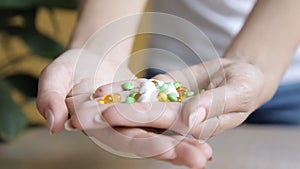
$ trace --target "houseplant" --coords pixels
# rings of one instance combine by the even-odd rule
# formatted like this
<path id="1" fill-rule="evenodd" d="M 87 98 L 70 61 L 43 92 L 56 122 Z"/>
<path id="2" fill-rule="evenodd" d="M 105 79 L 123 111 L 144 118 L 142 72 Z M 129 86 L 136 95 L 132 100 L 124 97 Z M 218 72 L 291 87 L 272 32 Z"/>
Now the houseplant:
<path id="1" fill-rule="evenodd" d="M 35 57 L 41 57 L 53 59 L 63 52 L 64 48 L 63 45 L 53 38 L 43 33 L 37 28 L 36 19 L 40 9 L 47 9 L 50 13 L 57 8 L 69 9 L 73 10 L 76 9 L 76 0 L 28 0 L 24 1 L 16 0 L 0 0 L 0 44 L 5 53 L 5 57 L 0 57 L 0 135 L 0 139 L 4 141 L 10 141 L 16 138 L 21 131 L 29 124 L 28 119 L 21 108 L 21 104 L 25 102 L 34 100 L 37 94 L 38 78 L 25 72 L 7 71 L 9 67 L 13 67 L 24 60 L 34 56 Z M 15 37 L 19 38 L 27 47 L 29 49 L 26 53 L 19 56 L 10 55 L 10 39 Z M 52 19 L 52 26 L 57 27 L 54 16 Z M 14 96 L 15 93 L 22 99 L 16 100 Z"/>

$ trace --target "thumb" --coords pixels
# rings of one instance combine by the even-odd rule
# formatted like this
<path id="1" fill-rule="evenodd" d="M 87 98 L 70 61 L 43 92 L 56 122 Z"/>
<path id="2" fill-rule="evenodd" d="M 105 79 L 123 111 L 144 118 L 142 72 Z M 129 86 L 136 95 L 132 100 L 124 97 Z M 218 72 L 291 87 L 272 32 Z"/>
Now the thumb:
<path id="1" fill-rule="evenodd" d="M 248 79 L 240 78 L 229 78 L 226 83 L 221 84 L 216 88 L 211 89 L 203 93 L 197 95 L 193 98 L 185 105 L 183 113 L 183 120 L 190 125 L 191 133 L 200 137 L 205 140 L 210 137 L 215 133 L 217 129 L 222 130 L 236 126 L 242 122 L 247 116 L 251 112 L 256 108 L 258 103 L 257 101 L 262 89 L 261 80 L 254 81 L 249 78 Z M 241 117 L 240 120 L 231 120 L 229 124 L 226 124 L 225 121 L 230 121 L 227 119 L 233 119 L 236 117 Z"/>

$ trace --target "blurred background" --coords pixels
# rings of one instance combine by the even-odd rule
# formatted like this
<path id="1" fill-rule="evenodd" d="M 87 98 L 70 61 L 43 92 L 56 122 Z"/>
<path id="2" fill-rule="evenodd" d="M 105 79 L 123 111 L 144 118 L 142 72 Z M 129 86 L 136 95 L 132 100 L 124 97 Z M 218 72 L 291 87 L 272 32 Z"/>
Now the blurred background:
<path id="1" fill-rule="evenodd" d="M 76 1 L 70 0 L 0 0 L 0 7 L 0 169 L 20 169 L 59 168 L 113 169 L 118 168 L 127 169 L 184 168 L 148 159 L 128 159 L 115 156 L 100 149 L 81 133 L 69 133 L 65 132 L 50 136 L 46 128 L 44 119 L 40 116 L 35 107 L 35 101 L 37 92 L 38 76 L 42 69 L 63 51 L 67 43 L 76 20 Z M 216 168 L 229 169 L 233 168 L 254 169 L 290 169 L 300 168 L 300 128 L 281 126 L 266 126 L 244 125 L 238 128 L 210 140 L 214 150 L 215 159 L 207 168 Z M 136 51 L 141 47 L 136 46 Z"/>
<path id="2" fill-rule="evenodd" d="M 31 0 L 27 1 L 11 0 L 1 0 L 0 5 L 0 94 L 0 138 L 4 141 L 10 141 L 16 138 L 22 129 L 29 126 L 44 124 L 43 119 L 39 115 L 35 107 L 35 99 L 37 92 L 38 76 L 43 68 L 53 59 L 63 52 L 76 19 L 76 1 L 70 0 L 61 1 L 59 0 Z"/>

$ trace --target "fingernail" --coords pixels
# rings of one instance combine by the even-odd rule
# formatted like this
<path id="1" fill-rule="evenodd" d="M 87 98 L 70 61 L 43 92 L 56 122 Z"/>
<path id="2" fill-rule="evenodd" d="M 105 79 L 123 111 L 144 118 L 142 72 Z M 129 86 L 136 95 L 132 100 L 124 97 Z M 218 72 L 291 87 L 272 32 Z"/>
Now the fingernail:
<path id="1" fill-rule="evenodd" d="M 106 121 L 101 114 L 97 114 L 94 118 L 96 122 L 101 123 L 105 123 Z"/>
<path id="2" fill-rule="evenodd" d="M 91 94 L 90 96 L 90 100 L 94 100 L 95 99 L 94 94 Z"/>
<path id="3" fill-rule="evenodd" d="M 172 160 L 176 158 L 177 157 L 177 153 L 176 155 L 175 151 L 169 151 L 168 153 L 167 151 L 166 157 L 168 160 Z"/>
<path id="4" fill-rule="evenodd" d="M 80 131 L 74 127 L 73 126 L 70 119 L 68 120 L 64 123 L 64 127 L 66 131 Z"/>
<path id="5" fill-rule="evenodd" d="M 53 114 L 51 110 L 46 110 L 45 115 L 45 117 L 47 121 L 47 127 L 48 125 L 50 135 L 53 135 L 54 134 L 53 130 L 54 124 L 54 118 Z"/>
<path id="6" fill-rule="evenodd" d="M 202 107 L 200 108 L 196 111 L 190 114 L 188 122 L 188 125 L 190 129 L 194 127 L 197 124 L 201 123 L 203 120 L 204 122 L 204 120 L 206 116 L 206 110 Z"/>
<path id="7" fill-rule="evenodd" d="M 169 156 L 169 159 L 172 160 L 176 158 L 177 156 L 175 152 L 173 153 Z"/>

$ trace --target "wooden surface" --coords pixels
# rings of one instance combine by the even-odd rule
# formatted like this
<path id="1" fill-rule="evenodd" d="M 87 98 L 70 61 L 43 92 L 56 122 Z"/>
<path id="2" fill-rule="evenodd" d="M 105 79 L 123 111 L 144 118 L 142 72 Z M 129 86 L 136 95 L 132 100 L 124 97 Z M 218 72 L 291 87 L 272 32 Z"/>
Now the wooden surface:
<path id="1" fill-rule="evenodd" d="M 20 138 L 10 144 L 0 144 L 0 169 L 58 169 L 65 169 L 69 168 L 76 169 L 134 169 L 183 169 L 184 167 L 173 166 L 169 164 L 152 160 L 141 160 L 122 158 L 106 152 L 99 148 L 91 141 L 81 133 L 70 133 L 64 132 L 53 136 L 49 136 L 48 131 L 44 128 L 37 128 L 27 130 L 22 134 Z M 296 169 L 300 168 L 300 128 L 244 126 L 211 139 L 210 142 L 214 149 L 214 162 L 209 165 L 207 169 Z"/>

